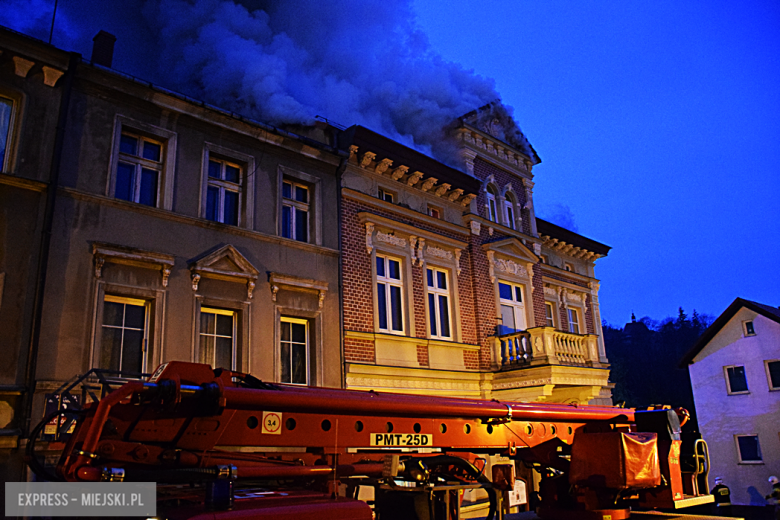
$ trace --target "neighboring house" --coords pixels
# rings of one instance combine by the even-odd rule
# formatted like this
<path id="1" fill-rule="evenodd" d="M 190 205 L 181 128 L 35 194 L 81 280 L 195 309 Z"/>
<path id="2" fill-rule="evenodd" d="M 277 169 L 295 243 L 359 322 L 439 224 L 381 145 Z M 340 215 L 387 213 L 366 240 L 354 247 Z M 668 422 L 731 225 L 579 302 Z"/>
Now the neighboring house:
<path id="1" fill-rule="evenodd" d="M 607 254 L 609 247 L 535 217 L 531 168 L 540 160 L 501 106 L 491 104 L 459 119 L 448 135 L 457 151 L 458 170 L 360 126 L 342 132 L 339 143 L 351 154 L 342 179 L 342 217 L 344 289 L 344 350 L 347 387 L 435 395 L 493 398 L 530 402 L 612 403 L 601 328 L 594 260 Z"/>
<path id="2" fill-rule="evenodd" d="M 0 338 L 4 359 L 0 373 L 0 441 L 5 448 L 15 448 L 28 406 L 19 397 L 25 388 L 35 388 L 31 419 L 34 426 L 43 415 L 44 396 L 75 376 L 96 368 L 148 373 L 168 360 L 189 360 L 251 373 L 267 381 L 340 387 L 343 381 L 340 343 L 338 216 L 334 209 L 338 202 L 338 172 L 347 155 L 322 143 L 243 118 L 110 70 L 112 36 L 99 34 L 91 63 L 36 40 L 0 28 L 0 127 L 4 157 L 0 185 L 0 310 Z M 18 480 L 20 475 L 8 473 L 5 480 Z"/>
<path id="3" fill-rule="evenodd" d="M 681 366 L 688 365 L 700 430 L 708 444 L 712 466 L 710 475 L 723 477 L 725 482 L 732 490 L 732 503 L 747 505 L 764 505 L 763 497 L 768 490 L 767 478 L 780 472 L 780 309 L 751 301 L 737 298 L 711 325 L 681 362 Z"/>

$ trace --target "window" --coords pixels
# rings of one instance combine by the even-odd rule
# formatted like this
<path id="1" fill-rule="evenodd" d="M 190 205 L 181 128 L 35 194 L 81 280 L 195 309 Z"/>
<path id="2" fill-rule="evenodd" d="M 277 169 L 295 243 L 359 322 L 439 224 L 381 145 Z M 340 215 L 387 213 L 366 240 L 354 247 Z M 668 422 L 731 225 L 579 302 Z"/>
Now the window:
<path id="1" fill-rule="evenodd" d="M 378 197 L 382 200 L 392 203 L 394 202 L 394 194 L 380 187 L 378 191 Z"/>
<path id="2" fill-rule="evenodd" d="M 379 330 L 394 333 L 403 333 L 404 329 L 403 300 L 402 296 L 403 288 L 403 282 L 401 270 L 401 261 L 396 259 L 377 254 L 376 262 L 377 296 L 378 326 Z"/>
<path id="3" fill-rule="evenodd" d="M 452 339 L 450 316 L 448 276 L 446 271 L 435 268 L 427 268 L 427 275 L 428 299 L 428 312 L 430 327 L 430 334 L 432 338 L 447 339 Z"/>
<path id="4" fill-rule="evenodd" d="M 546 326 L 555 328 L 555 311 L 554 304 L 550 302 L 545 302 L 546 318 Z"/>
<path id="5" fill-rule="evenodd" d="M 105 295 L 103 303 L 99 367 L 106 369 L 138 373 L 143 372 L 148 337 L 147 333 L 149 320 L 148 304 L 145 300 Z"/>
<path id="6" fill-rule="evenodd" d="M 231 310 L 201 307 L 200 312 L 200 335 L 199 362 L 208 364 L 214 368 L 224 368 L 232 370 L 236 369 L 235 347 L 236 343 L 236 312 Z"/>
<path id="7" fill-rule="evenodd" d="M 490 221 L 498 223 L 497 206 L 497 193 L 495 188 L 491 185 L 489 185 L 486 192 L 487 202 L 487 217 Z"/>
<path id="8" fill-rule="evenodd" d="M 736 441 L 739 458 L 740 463 L 747 464 L 754 464 L 763 462 L 758 436 L 754 434 L 750 434 L 748 435 L 735 435 L 735 441 Z"/>
<path id="9" fill-rule="evenodd" d="M 724 368 L 726 376 L 726 380 L 728 388 L 728 393 L 730 394 L 749 393 L 745 370 L 744 366 L 728 366 Z"/>
<path id="10" fill-rule="evenodd" d="M 569 330 L 570 333 L 580 334 L 580 328 L 579 309 L 568 308 Z"/>
<path id="11" fill-rule="evenodd" d="M 208 178 L 206 210 L 206 218 L 213 221 L 233 225 L 238 225 L 240 210 L 240 200 L 242 177 L 242 168 L 237 164 L 211 156 L 208 160 Z"/>
<path id="12" fill-rule="evenodd" d="M 780 390 L 780 360 L 773 360 L 771 361 L 765 361 L 765 367 L 769 385 L 769 390 Z"/>
<path id="13" fill-rule="evenodd" d="M 745 336 L 751 336 L 756 334 L 755 331 L 753 321 L 746 321 L 744 322 L 743 323 Z"/>
<path id="14" fill-rule="evenodd" d="M 434 218 L 441 219 L 441 210 L 438 208 L 428 206 L 428 215 Z"/>
<path id="15" fill-rule="evenodd" d="M 523 290 L 522 286 L 507 282 L 499 281 L 498 286 L 502 320 L 502 325 L 500 329 L 500 333 L 510 333 L 519 330 L 526 330 L 526 321 Z"/>
<path id="16" fill-rule="evenodd" d="M 116 198 L 146 205 L 156 207 L 158 202 L 158 185 L 163 162 L 163 145 L 159 142 L 133 133 L 121 132 L 119 148 L 119 160 L 117 164 L 115 190 L 114 194 Z"/>
<path id="17" fill-rule="evenodd" d="M 305 385 L 309 383 L 309 327 L 308 320 L 281 316 L 280 325 L 281 382 Z"/>
<path id="18" fill-rule="evenodd" d="M 572 264 L 570 263 L 565 263 L 564 265 L 564 269 L 569 272 L 574 272 L 574 268 Z"/>
<path id="19" fill-rule="evenodd" d="M 310 191 L 307 186 L 290 180 L 284 180 L 282 184 L 282 237 L 289 238 L 303 242 L 309 242 L 309 217 Z"/>
<path id="20" fill-rule="evenodd" d="M 516 225 L 515 210 L 514 212 L 515 205 L 512 199 L 510 194 L 507 194 L 507 198 L 504 202 L 504 216 L 507 226 L 513 229 L 516 229 Z"/>
<path id="21" fill-rule="evenodd" d="M 15 105 L 14 101 L 8 98 L 0 96 L 0 171 L 7 171 L 9 169 L 6 165 L 6 158 L 10 155 L 9 153 L 12 137 L 12 132 L 14 124 L 14 109 Z"/>

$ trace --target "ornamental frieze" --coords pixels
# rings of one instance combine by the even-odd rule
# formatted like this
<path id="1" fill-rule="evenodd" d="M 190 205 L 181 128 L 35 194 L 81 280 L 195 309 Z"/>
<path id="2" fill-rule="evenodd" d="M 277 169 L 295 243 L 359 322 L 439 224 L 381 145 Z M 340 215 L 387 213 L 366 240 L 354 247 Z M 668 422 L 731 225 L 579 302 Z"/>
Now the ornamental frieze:
<path id="1" fill-rule="evenodd" d="M 406 247 L 406 239 L 400 238 L 394 235 L 377 231 L 376 235 L 375 237 L 377 241 L 386 243 L 400 247 Z"/>
<path id="2" fill-rule="evenodd" d="M 429 245 L 426 250 L 426 253 L 431 256 L 443 259 L 452 260 L 453 256 L 452 252 L 433 246 Z"/>
<path id="3" fill-rule="evenodd" d="M 495 268 L 500 271 L 522 277 L 529 278 L 528 270 L 523 266 L 511 260 L 495 259 L 494 262 Z"/>

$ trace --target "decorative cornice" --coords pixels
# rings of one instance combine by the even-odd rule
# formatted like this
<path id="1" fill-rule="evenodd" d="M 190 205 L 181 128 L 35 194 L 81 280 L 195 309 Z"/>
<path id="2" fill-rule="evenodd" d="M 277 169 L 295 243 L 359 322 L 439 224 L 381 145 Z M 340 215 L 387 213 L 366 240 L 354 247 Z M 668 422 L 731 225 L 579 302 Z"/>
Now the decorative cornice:
<path id="1" fill-rule="evenodd" d="M 102 274 L 102 268 L 106 262 L 128 265 L 161 271 L 161 280 L 163 287 L 167 287 L 169 278 L 174 262 L 174 256 L 167 254 L 147 251 L 125 246 L 95 242 L 92 245 L 95 269 L 94 272 L 95 278 L 101 278 Z"/>
<path id="2" fill-rule="evenodd" d="M 496 259 L 493 262 L 497 270 L 517 276 L 528 278 L 530 278 L 528 270 L 523 266 L 517 263 L 512 260 Z"/>
<path id="3" fill-rule="evenodd" d="M 251 300 L 259 272 L 234 246 L 228 244 L 190 263 L 191 277 L 194 291 L 198 290 L 199 280 L 203 277 L 232 282 L 244 282 L 247 286 L 247 298 Z"/>
<path id="4" fill-rule="evenodd" d="M 377 231 L 375 237 L 377 241 L 387 243 L 399 247 L 406 247 L 406 239 L 400 238 L 392 234 Z"/>
<path id="5" fill-rule="evenodd" d="M 328 282 L 284 274 L 272 272 L 267 274 L 272 296 L 272 301 L 276 301 L 278 291 L 283 288 L 289 290 L 317 292 L 318 296 L 318 304 L 319 308 L 323 307 L 324 299 L 329 287 Z"/>
<path id="6" fill-rule="evenodd" d="M 453 253 L 434 246 L 429 245 L 426 250 L 426 253 L 431 256 L 444 259 L 451 260 L 453 257 Z"/>
<path id="7" fill-rule="evenodd" d="M 363 224 L 371 223 L 378 227 L 380 226 L 387 229 L 413 236 L 421 237 L 433 242 L 455 248 L 465 248 L 468 244 L 463 241 L 453 239 L 439 234 L 435 232 L 428 231 L 420 227 L 396 221 L 396 220 L 367 212 L 358 212 L 359 221 Z M 432 222 L 441 223 L 444 229 L 456 231 L 460 234 L 467 234 L 467 229 L 447 223 L 437 219 L 431 219 Z"/>

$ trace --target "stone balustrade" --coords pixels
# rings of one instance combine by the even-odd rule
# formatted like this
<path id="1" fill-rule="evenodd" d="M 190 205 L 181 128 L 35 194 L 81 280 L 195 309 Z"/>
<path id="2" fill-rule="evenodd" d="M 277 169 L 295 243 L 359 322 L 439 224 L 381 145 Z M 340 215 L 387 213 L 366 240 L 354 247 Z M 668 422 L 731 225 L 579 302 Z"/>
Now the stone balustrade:
<path id="1" fill-rule="evenodd" d="M 551 327 L 535 327 L 526 330 L 496 336 L 496 362 L 502 370 L 540 365 L 564 365 L 600 367 L 596 335 L 584 335 L 565 332 Z"/>

